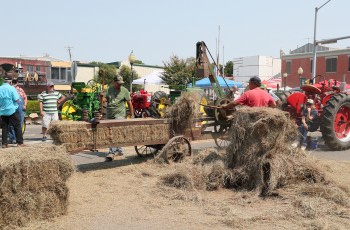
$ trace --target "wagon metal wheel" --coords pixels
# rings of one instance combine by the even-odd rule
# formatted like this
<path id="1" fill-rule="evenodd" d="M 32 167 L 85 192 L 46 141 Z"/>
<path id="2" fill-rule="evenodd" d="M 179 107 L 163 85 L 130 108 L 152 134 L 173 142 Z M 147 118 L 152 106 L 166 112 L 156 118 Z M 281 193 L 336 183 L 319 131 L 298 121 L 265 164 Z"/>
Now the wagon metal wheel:
<path id="1" fill-rule="evenodd" d="M 215 109 L 214 111 L 215 121 L 220 124 L 227 124 L 227 117 L 233 113 L 235 111 L 231 110 Z M 221 98 L 214 104 L 217 106 L 221 106 L 229 104 L 232 101 L 229 99 L 225 98 Z"/>
<path id="2" fill-rule="evenodd" d="M 214 125 L 215 136 L 214 140 L 216 145 L 221 149 L 223 149 L 227 147 L 230 143 L 229 137 L 229 133 L 230 125 L 229 125 L 218 124 Z"/>
<path id="3" fill-rule="evenodd" d="M 184 157 L 192 155 L 191 154 L 191 148 L 190 141 L 186 138 L 182 136 L 176 136 L 172 138 L 168 141 L 168 142 L 163 148 L 161 153 L 160 153 L 159 157 L 164 159 L 166 163 L 170 163 L 170 161 L 175 162 L 180 162 L 182 161 Z"/>
<path id="4" fill-rule="evenodd" d="M 160 149 L 155 146 L 151 146 L 143 145 L 141 146 L 134 146 L 136 152 L 138 156 L 143 157 L 154 155 L 157 153 L 158 153 L 159 150 Z"/>

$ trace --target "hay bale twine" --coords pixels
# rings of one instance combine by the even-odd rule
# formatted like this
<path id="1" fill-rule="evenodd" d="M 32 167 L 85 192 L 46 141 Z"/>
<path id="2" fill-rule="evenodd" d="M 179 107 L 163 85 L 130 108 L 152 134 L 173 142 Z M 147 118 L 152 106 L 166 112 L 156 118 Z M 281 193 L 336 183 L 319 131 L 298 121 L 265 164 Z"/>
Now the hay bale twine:
<path id="1" fill-rule="evenodd" d="M 227 165 L 229 170 L 226 175 L 225 186 L 251 190 L 256 189 L 260 189 L 262 195 L 269 194 L 275 189 L 281 186 L 298 181 L 318 182 L 324 179 L 317 167 L 304 152 L 291 147 L 291 142 L 295 140 L 297 133 L 296 127 L 289 118 L 286 113 L 276 109 L 266 108 L 257 108 L 243 107 L 236 111 L 235 115 L 232 121 L 230 136 L 231 140 L 226 152 L 227 156 Z"/>
<path id="2" fill-rule="evenodd" d="M 55 217 L 66 213 L 68 202 L 68 189 L 65 183 L 66 181 L 74 171 L 74 167 L 68 154 L 60 147 L 47 144 L 41 144 L 28 147 L 2 149 L 0 152 L 0 229 L 27 225 L 30 221 Z"/>

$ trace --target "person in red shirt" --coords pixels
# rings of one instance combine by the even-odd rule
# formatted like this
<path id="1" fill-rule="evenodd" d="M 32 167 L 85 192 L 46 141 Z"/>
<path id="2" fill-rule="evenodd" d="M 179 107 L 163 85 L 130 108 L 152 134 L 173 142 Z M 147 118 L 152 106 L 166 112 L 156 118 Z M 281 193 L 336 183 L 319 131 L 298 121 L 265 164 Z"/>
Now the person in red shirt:
<path id="1" fill-rule="evenodd" d="M 276 104 L 274 100 L 270 94 L 266 91 L 260 88 L 261 84 L 261 80 L 259 77 L 255 76 L 249 79 L 249 90 L 247 91 L 234 101 L 224 106 L 221 107 L 224 109 L 229 109 L 234 107 L 238 105 L 244 105 L 252 107 L 270 107 L 275 108 Z"/>

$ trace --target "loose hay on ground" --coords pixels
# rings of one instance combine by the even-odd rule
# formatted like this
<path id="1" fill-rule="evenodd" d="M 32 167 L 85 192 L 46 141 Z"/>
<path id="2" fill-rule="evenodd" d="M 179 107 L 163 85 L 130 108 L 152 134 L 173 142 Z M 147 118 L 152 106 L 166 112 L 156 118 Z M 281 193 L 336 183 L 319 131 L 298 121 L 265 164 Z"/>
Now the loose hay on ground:
<path id="1" fill-rule="evenodd" d="M 288 222 L 290 218 L 305 218 L 312 217 L 316 219 L 326 215 L 330 215 L 343 218 L 350 218 L 348 210 L 349 204 L 349 192 L 346 186 L 342 187 L 335 183 L 331 179 L 326 177 L 327 167 L 321 164 L 305 152 L 291 146 L 297 135 L 297 129 L 284 112 L 267 108 L 240 108 L 235 114 L 230 131 L 231 143 L 228 147 L 224 156 L 214 149 L 207 149 L 193 156 L 191 160 L 178 165 L 168 165 L 175 168 L 160 178 L 160 184 L 177 188 L 173 184 L 180 179 L 185 186 L 179 186 L 183 189 L 178 193 L 183 197 L 186 190 L 191 193 L 195 190 L 214 190 L 224 187 L 233 188 L 237 191 L 259 191 L 259 195 L 278 195 L 285 202 L 291 203 L 301 214 L 292 215 L 288 213 L 284 217 Z M 317 207 L 317 211 L 308 210 L 302 200 L 310 200 L 313 206 Z"/>
<path id="2" fill-rule="evenodd" d="M 71 160 L 63 148 L 46 144 L 42 144 L 29 147 L 4 149 L 0 151 L 0 228 L 15 226 L 23 226 L 34 220 L 51 218 L 66 213 L 68 202 L 68 189 L 65 183 L 74 170 Z"/>
<path id="3" fill-rule="evenodd" d="M 224 175 L 225 167 L 224 162 L 219 159 L 223 159 L 223 156 L 214 149 L 210 149 L 208 150 L 204 150 L 202 154 L 200 153 L 196 155 L 193 159 L 185 159 L 185 161 L 180 164 L 176 166 L 174 170 L 166 174 L 161 176 L 161 184 L 172 187 L 186 189 L 190 190 L 194 189 L 205 190 L 216 190 L 223 187 Z"/>

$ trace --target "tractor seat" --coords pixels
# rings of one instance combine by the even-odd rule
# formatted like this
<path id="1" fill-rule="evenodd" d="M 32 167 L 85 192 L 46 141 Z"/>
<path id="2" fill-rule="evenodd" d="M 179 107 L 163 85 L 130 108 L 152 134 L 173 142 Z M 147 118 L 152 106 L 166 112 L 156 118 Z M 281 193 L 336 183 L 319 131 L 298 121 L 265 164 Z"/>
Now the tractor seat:
<path id="1" fill-rule="evenodd" d="M 313 85 L 305 84 L 307 85 L 302 85 L 301 88 L 301 90 L 306 92 L 309 93 L 317 94 L 321 93 L 321 90 L 315 86 Z"/>

